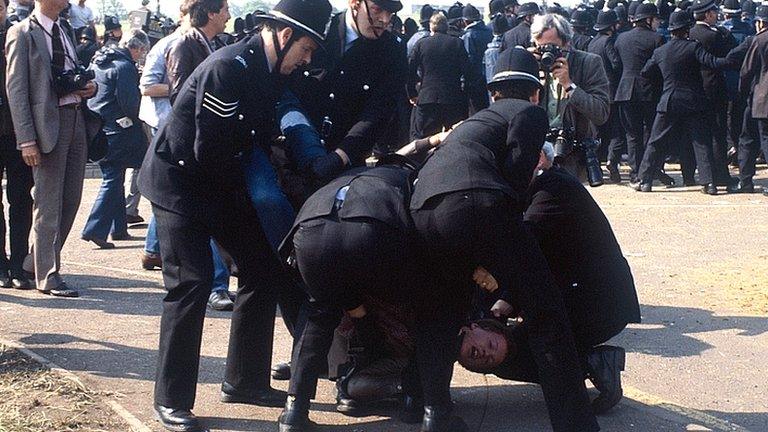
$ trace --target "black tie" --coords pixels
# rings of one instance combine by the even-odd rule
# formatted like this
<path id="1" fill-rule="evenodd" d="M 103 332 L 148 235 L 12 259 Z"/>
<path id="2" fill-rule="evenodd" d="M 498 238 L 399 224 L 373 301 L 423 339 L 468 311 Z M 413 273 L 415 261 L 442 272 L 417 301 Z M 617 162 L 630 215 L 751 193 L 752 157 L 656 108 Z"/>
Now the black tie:
<path id="1" fill-rule="evenodd" d="M 55 72 L 60 72 L 64 70 L 65 58 L 65 51 L 58 24 L 54 23 L 52 30 L 52 66 Z"/>

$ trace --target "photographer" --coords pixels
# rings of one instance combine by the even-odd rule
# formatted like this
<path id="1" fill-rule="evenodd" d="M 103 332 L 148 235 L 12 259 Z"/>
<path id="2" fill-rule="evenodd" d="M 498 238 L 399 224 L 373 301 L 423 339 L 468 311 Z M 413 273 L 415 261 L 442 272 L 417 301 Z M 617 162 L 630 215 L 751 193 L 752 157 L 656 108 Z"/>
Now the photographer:
<path id="1" fill-rule="evenodd" d="M 103 249 L 111 249 L 115 246 L 106 239 L 111 232 L 113 240 L 123 240 L 131 238 L 128 233 L 125 209 L 124 181 L 126 168 L 139 168 L 147 146 L 147 142 L 138 117 L 141 94 L 138 85 L 139 78 L 136 63 L 145 56 L 149 48 L 149 40 L 146 34 L 140 30 L 132 29 L 125 35 L 116 48 L 104 48 L 97 53 L 92 62 L 91 70 L 95 71 L 95 79 L 99 86 L 97 94 L 88 101 L 89 108 L 100 116 L 104 122 L 103 130 L 107 136 L 108 148 L 106 156 L 98 162 L 102 173 L 102 185 L 82 234 L 84 240 L 91 241 Z"/>
<path id="2" fill-rule="evenodd" d="M 610 112 L 609 91 L 609 83 L 600 57 L 594 54 L 571 49 L 570 43 L 573 33 L 570 25 L 566 19 L 556 14 L 547 14 L 534 17 L 531 30 L 534 47 L 530 49 L 537 58 L 545 77 L 545 84 L 539 104 L 546 109 L 549 120 L 550 127 L 571 132 L 569 138 L 579 144 L 598 137 L 597 127 L 608 121 Z M 570 167 L 581 165 L 581 152 L 572 152 L 563 158 L 563 165 Z"/>
<path id="3" fill-rule="evenodd" d="M 7 64 L 7 92 L 18 147 L 26 164 L 32 167 L 35 186 L 34 190 L 33 221 L 34 238 L 31 259 L 25 260 L 24 269 L 35 273 L 38 291 L 57 296 L 76 297 L 79 293 L 65 284 L 59 273 L 61 250 L 72 226 L 80 203 L 87 155 L 86 134 L 86 120 L 80 108 L 82 101 L 94 95 L 96 87 L 78 63 L 74 43 L 74 34 L 69 26 L 59 20 L 59 14 L 66 4 L 53 0 L 38 0 L 31 16 L 9 29 L 6 42 Z M 34 43 L 41 40 L 47 41 L 45 45 Z"/>

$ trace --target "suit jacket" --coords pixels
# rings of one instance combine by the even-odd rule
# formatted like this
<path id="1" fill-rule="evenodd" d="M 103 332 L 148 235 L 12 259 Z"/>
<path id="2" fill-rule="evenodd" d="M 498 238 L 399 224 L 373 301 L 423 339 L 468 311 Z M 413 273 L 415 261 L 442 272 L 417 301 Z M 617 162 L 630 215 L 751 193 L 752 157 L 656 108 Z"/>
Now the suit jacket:
<path id="1" fill-rule="evenodd" d="M 572 49 L 567 56 L 571 80 L 577 87 L 568 97 L 561 100 L 562 117 L 564 125 L 575 128 L 575 139 L 580 140 L 588 138 L 595 138 L 597 134 L 597 127 L 607 122 L 610 114 L 610 106 L 609 83 L 600 57 L 590 53 Z M 541 107 L 547 107 L 548 92 L 544 90 L 541 100 Z"/>
<path id="2" fill-rule="evenodd" d="M 768 119 L 768 79 L 768 31 L 765 29 L 753 37 L 740 71 L 740 90 L 742 94 L 751 94 L 750 105 L 753 118 L 762 119 Z"/>
<path id="3" fill-rule="evenodd" d="M 616 34 L 610 36 L 603 34 L 597 34 L 590 42 L 586 51 L 600 56 L 603 62 L 604 69 L 609 82 L 610 94 L 611 101 L 614 99 L 621 76 L 621 64 L 614 46 L 617 36 Z"/>
<path id="4" fill-rule="evenodd" d="M 583 51 L 587 51 L 589 45 L 593 38 L 590 35 L 574 32 L 573 37 L 571 41 L 571 46 L 576 49 Z"/>
<path id="5" fill-rule="evenodd" d="M 522 198 L 529 183 L 548 129 L 548 121 L 544 110 L 526 101 L 515 99 L 502 99 L 464 121 L 451 132 L 446 139 L 433 153 L 419 172 L 410 206 L 411 210 L 420 210 L 429 199 L 447 193 L 475 189 L 490 189 L 504 192 L 517 206 L 522 206 Z"/>
<path id="6" fill-rule="evenodd" d="M 722 58 L 717 58 L 707 51 L 699 42 L 673 37 L 668 43 L 656 49 L 641 72 L 644 77 L 651 79 L 660 77 L 663 81 L 663 88 L 661 97 L 657 107 L 657 112 L 673 112 L 677 113 L 700 112 L 706 110 L 709 105 L 704 93 L 702 75 L 700 71 L 703 68 L 714 70 L 729 65 L 729 60 Z"/>
<path id="7" fill-rule="evenodd" d="M 701 44 L 708 52 L 717 57 L 725 57 L 732 48 L 736 47 L 738 43 L 728 30 L 722 27 L 711 27 L 703 23 L 698 23 L 691 28 L 689 35 L 690 39 L 700 42 Z M 727 100 L 727 89 L 725 76 L 722 70 L 711 69 L 707 66 L 701 65 L 700 69 L 703 80 L 703 84 L 705 95 L 712 101 L 723 103 Z"/>
<path id="8" fill-rule="evenodd" d="M 579 180 L 560 168 L 555 167 L 544 171 L 533 180 L 528 191 L 528 206 L 524 216 L 524 222 L 531 227 L 547 260 L 553 275 L 563 293 L 577 344 L 592 345 L 603 342 L 629 323 L 639 323 L 641 318 L 636 290 L 630 268 L 623 255 L 609 222 L 599 206 Z"/>
<path id="9" fill-rule="evenodd" d="M 5 86 L 6 80 L 6 66 L 7 64 L 5 54 L 5 41 L 8 29 L 12 26 L 11 22 L 7 20 L 5 22 L 0 24 L 0 50 L 2 50 L 2 56 L 0 56 L 0 85 L 3 85 L 0 89 L 0 136 L 13 136 L 13 126 L 7 94 Z M 3 145 L 8 146 L 12 145 L 15 150 L 15 143 L 13 143 L 9 140 L 2 140 Z"/>
<path id="10" fill-rule="evenodd" d="M 655 101 L 657 90 L 652 83 L 639 74 L 647 61 L 652 55 L 654 50 L 663 44 L 663 37 L 652 30 L 642 27 L 636 27 L 631 30 L 618 35 L 615 46 L 621 65 L 622 73 L 615 96 L 614 101 L 618 102 L 635 101 Z"/>
<path id="11" fill-rule="evenodd" d="M 167 74 L 171 88 L 170 97 L 171 103 L 174 103 L 176 98 L 184 83 L 192 73 L 197 66 L 210 55 L 211 51 L 207 41 L 201 31 L 197 29 L 191 29 L 180 37 L 178 41 L 166 55 Z"/>
<path id="12" fill-rule="evenodd" d="M 403 94 L 395 89 L 405 87 L 407 76 L 407 60 L 396 36 L 388 32 L 374 41 L 360 37 L 344 52 L 346 26 L 344 13 L 339 13 L 332 19 L 329 34 L 321 50 L 315 51 L 308 75 L 301 75 L 294 83 L 294 92 L 301 100 L 316 128 L 321 131 L 325 116 L 333 124 L 324 140 L 329 150 L 340 148 L 346 152 L 353 165 L 362 165 L 373 149 L 377 138 L 390 123 L 397 110 L 397 98 Z"/>
<path id="13" fill-rule="evenodd" d="M 504 33 L 500 50 L 502 52 L 508 48 L 512 48 L 516 46 L 529 47 L 532 45 L 531 40 L 531 25 L 525 21 L 521 21 L 518 25 Z"/>
<path id="14" fill-rule="evenodd" d="M 155 137 L 144 159 L 139 179 L 139 189 L 152 203 L 181 215 L 196 215 L 223 199 L 241 199 L 247 196 L 242 160 L 256 144 L 268 150 L 272 131 L 276 129 L 274 110 L 279 96 L 284 90 L 269 71 L 259 34 L 217 51 L 199 65 L 185 83 L 180 92 L 166 123 Z"/>
<path id="15" fill-rule="evenodd" d="M 462 88 L 461 77 L 469 77 L 469 59 L 461 39 L 443 33 L 438 33 L 422 39 L 417 42 L 409 59 L 408 96 L 412 98 L 418 96 L 418 104 L 461 104 L 466 103 L 466 97 Z M 421 84 L 417 91 L 417 82 Z"/>
<path id="16" fill-rule="evenodd" d="M 8 29 L 6 44 L 6 87 L 17 143 L 22 143 L 35 140 L 42 154 L 51 152 L 57 143 L 59 131 L 59 121 L 58 98 L 54 88 L 50 54 L 47 47 L 46 36 L 40 25 L 29 17 Z M 74 33 L 66 26 L 61 26 L 66 30 L 62 33 L 68 36 L 73 47 Z"/>

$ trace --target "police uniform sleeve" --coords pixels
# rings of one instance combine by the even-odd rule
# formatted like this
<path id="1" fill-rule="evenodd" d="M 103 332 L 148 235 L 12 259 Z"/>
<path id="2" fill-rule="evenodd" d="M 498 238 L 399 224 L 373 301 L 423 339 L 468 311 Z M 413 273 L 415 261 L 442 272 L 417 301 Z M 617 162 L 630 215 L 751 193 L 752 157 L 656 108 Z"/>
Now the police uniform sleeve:
<path id="1" fill-rule="evenodd" d="M 645 78 L 652 81 L 652 82 L 657 83 L 662 79 L 661 72 L 658 63 L 658 55 L 655 50 L 653 54 L 648 60 L 641 71 L 641 75 Z"/>
<path id="2" fill-rule="evenodd" d="M 504 174 L 514 191 L 525 191 L 528 187 L 533 174 L 533 170 L 537 165 L 546 134 L 549 128 L 548 119 L 545 110 L 539 106 L 531 105 L 513 117 L 509 123 L 507 133 L 507 146 L 509 150 L 504 163 Z"/>
<path id="3" fill-rule="evenodd" d="M 719 58 L 715 56 L 706 50 L 700 43 L 696 42 L 696 46 L 694 50 L 695 55 L 699 63 L 704 66 L 710 69 L 719 69 L 729 65 L 730 63 L 728 59 L 724 58 Z"/>
<path id="4" fill-rule="evenodd" d="M 212 178 L 217 179 L 225 189 L 235 189 L 246 186 L 238 155 L 246 143 L 236 141 L 237 129 L 243 126 L 237 123 L 240 110 L 240 98 L 238 93 L 237 84 L 242 78 L 239 73 L 242 67 L 238 62 L 232 62 L 222 59 L 202 64 L 202 70 L 192 79 L 196 79 L 195 135 L 194 156 L 201 169 Z"/>
<path id="5" fill-rule="evenodd" d="M 753 81 L 756 74 L 760 73 L 762 67 L 761 64 L 761 56 L 758 48 L 760 43 L 756 43 L 754 38 L 750 40 L 749 46 L 740 70 L 739 92 L 743 95 L 751 98 L 752 87 Z"/>

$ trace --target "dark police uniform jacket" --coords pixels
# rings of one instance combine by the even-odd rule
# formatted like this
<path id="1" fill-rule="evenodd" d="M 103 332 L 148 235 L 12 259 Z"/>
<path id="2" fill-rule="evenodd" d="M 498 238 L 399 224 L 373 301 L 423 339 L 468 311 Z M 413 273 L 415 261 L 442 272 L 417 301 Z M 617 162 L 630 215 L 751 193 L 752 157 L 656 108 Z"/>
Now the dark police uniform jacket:
<path id="1" fill-rule="evenodd" d="M 516 46 L 528 47 L 532 46 L 531 39 L 531 25 L 527 22 L 523 20 L 518 25 L 504 33 L 500 50 L 501 52 L 509 48 L 512 48 Z"/>
<path id="2" fill-rule="evenodd" d="M 469 57 L 469 61 L 475 81 L 481 82 L 484 87 L 486 82 L 485 78 L 484 61 L 485 52 L 489 43 L 493 40 L 493 32 L 483 21 L 477 21 L 467 26 L 462 37 L 465 49 Z"/>
<path id="3" fill-rule="evenodd" d="M 577 342 L 591 346 L 603 342 L 614 335 L 629 323 L 639 323 L 641 318 L 637 294 L 629 265 L 623 255 L 609 222 L 599 206 L 578 179 L 561 168 L 554 167 L 545 171 L 533 179 L 528 192 L 528 206 L 524 216 L 524 222 L 531 227 L 547 260 L 553 275 L 563 293 Z"/>
<path id="4" fill-rule="evenodd" d="M 736 39 L 732 36 L 728 30 L 722 27 L 712 27 L 704 23 L 699 22 L 691 28 L 689 35 L 690 39 L 700 42 L 701 44 L 708 52 L 717 57 L 725 57 L 729 52 L 733 48 L 737 45 Z M 727 90 L 725 76 L 723 71 L 713 69 L 707 66 L 702 65 L 700 69 L 703 80 L 703 85 L 705 94 L 710 101 L 722 103 L 727 100 Z"/>
<path id="5" fill-rule="evenodd" d="M 740 92 L 745 95 L 749 95 L 752 117 L 758 119 L 768 119 L 768 81 L 768 30 L 764 29 L 753 37 L 740 71 Z"/>
<path id="6" fill-rule="evenodd" d="M 466 97 L 462 88 L 461 77 L 467 78 L 470 73 L 469 59 L 461 39 L 441 33 L 437 33 L 419 40 L 416 44 L 409 58 L 408 88 L 408 96 L 412 98 L 418 96 L 418 104 L 466 104 Z M 416 88 L 419 81 L 420 87 Z"/>
<path id="7" fill-rule="evenodd" d="M 512 203 L 522 206 L 522 196 L 528 185 L 539 157 L 540 149 L 548 129 L 548 121 L 545 110 L 526 101 L 515 99 L 502 99 L 466 120 L 453 130 L 426 162 L 419 173 L 410 206 L 411 210 L 420 210 L 429 199 L 447 193 L 477 189 L 488 189 L 500 191 L 509 197 Z"/>
<path id="8" fill-rule="evenodd" d="M 616 34 L 610 36 L 603 34 L 597 34 L 590 42 L 586 51 L 600 56 L 603 61 L 603 65 L 609 82 L 611 101 L 614 97 L 621 77 L 621 64 L 614 46 L 617 36 Z"/>
<path id="9" fill-rule="evenodd" d="M 283 90 L 269 70 L 260 35 L 255 36 L 219 50 L 199 65 L 187 80 L 179 94 L 166 124 L 156 136 L 145 157 L 139 179 L 139 189 L 152 203 L 179 214 L 197 214 L 213 200 L 227 199 L 227 194 L 238 193 L 245 194 L 246 186 L 241 162 L 242 156 L 256 145 L 267 147 L 275 124 L 274 117 L 275 103 Z"/>
<path id="10" fill-rule="evenodd" d="M 654 51 L 653 55 L 642 70 L 642 75 L 650 79 L 662 78 L 663 82 L 663 91 L 657 107 L 657 112 L 671 112 L 675 113 L 698 112 L 704 111 L 709 106 L 704 94 L 701 68 L 716 70 L 729 64 L 729 60 L 715 57 L 706 50 L 699 42 L 674 37 L 663 46 Z"/>
<path id="11" fill-rule="evenodd" d="M 621 64 L 622 74 L 615 94 L 614 101 L 618 102 L 635 101 L 656 101 L 654 85 L 640 74 L 641 70 L 656 48 L 660 47 L 664 41 L 662 36 L 652 30 L 642 27 L 636 27 L 629 31 L 619 34 L 614 45 Z"/>
<path id="12" fill-rule="evenodd" d="M 571 47 L 575 48 L 575 49 L 583 51 L 587 51 L 589 45 L 592 40 L 592 36 L 585 34 L 578 33 L 574 32 L 571 42 Z"/>
<path id="13" fill-rule="evenodd" d="M 353 165 L 362 165 L 376 143 L 376 138 L 396 114 L 397 97 L 403 94 L 395 89 L 404 87 L 407 73 L 407 60 L 397 38 L 388 31 L 377 40 L 368 40 L 361 36 L 344 52 L 346 25 L 343 11 L 332 19 L 328 36 L 324 44 L 325 51 L 316 51 L 308 73 L 299 78 L 295 84 L 295 92 L 300 98 L 314 125 L 322 132 L 323 118 L 328 117 L 332 125 L 325 139 L 326 146 L 329 150 L 340 148 L 346 152 Z"/>

